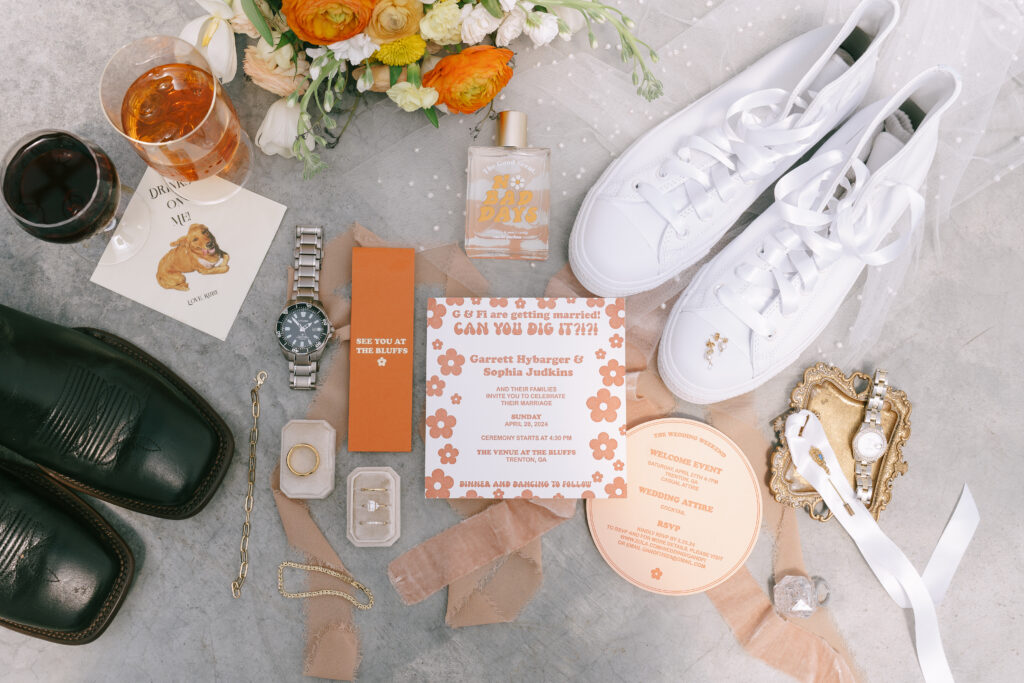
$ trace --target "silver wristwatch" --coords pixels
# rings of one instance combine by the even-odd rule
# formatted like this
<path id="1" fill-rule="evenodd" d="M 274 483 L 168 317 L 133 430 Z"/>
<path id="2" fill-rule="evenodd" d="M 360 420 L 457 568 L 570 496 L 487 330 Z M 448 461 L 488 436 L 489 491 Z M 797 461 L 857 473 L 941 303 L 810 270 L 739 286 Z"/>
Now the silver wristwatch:
<path id="1" fill-rule="evenodd" d="M 870 505 L 873 491 L 872 465 L 883 456 L 887 449 L 888 443 L 882 424 L 882 411 L 888 388 L 886 370 L 876 370 L 874 377 L 870 395 L 867 402 L 863 423 L 852 439 L 852 449 L 855 461 L 855 479 L 857 496 L 866 505 Z"/>
<path id="2" fill-rule="evenodd" d="M 277 339 L 289 364 L 289 381 L 291 389 L 315 389 L 319 362 L 334 331 L 323 306 L 319 300 L 319 284 L 323 245 L 323 231 L 321 227 L 297 226 L 294 254 L 294 274 L 288 303 L 277 320 Z"/>

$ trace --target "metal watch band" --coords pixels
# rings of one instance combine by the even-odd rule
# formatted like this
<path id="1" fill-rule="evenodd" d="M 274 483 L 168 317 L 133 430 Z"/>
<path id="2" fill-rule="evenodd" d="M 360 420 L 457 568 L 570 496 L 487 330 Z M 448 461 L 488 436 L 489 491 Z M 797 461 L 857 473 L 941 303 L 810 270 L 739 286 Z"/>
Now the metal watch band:
<path id="1" fill-rule="evenodd" d="M 323 245 L 323 227 L 299 225 L 296 229 L 296 238 L 294 252 L 294 273 L 290 300 L 295 301 L 319 301 L 319 284 Z M 289 382 L 292 389 L 316 389 L 318 362 L 307 357 L 305 360 L 297 359 L 289 361 Z"/>
<path id="2" fill-rule="evenodd" d="M 323 228 L 316 226 L 301 226 L 296 226 L 296 240 L 294 252 L 294 272 L 291 296 L 291 300 L 319 300 L 319 283 L 323 244 Z"/>
<path id="3" fill-rule="evenodd" d="M 872 391 L 866 404 L 864 424 L 882 429 L 882 410 L 888 389 L 886 370 L 876 370 L 873 381 Z M 855 482 L 857 486 L 856 491 L 858 497 L 865 505 L 869 505 L 873 494 L 872 463 L 859 460 L 855 460 Z"/>
<path id="4" fill-rule="evenodd" d="M 316 389 L 318 362 L 314 361 L 301 362 L 289 361 L 289 380 L 291 389 Z"/>
<path id="5" fill-rule="evenodd" d="M 880 427 L 882 425 L 881 416 L 884 401 L 888 391 L 887 374 L 886 370 L 876 370 L 874 377 L 871 396 L 868 399 L 865 414 L 865 423 L 872 424 Z"/>

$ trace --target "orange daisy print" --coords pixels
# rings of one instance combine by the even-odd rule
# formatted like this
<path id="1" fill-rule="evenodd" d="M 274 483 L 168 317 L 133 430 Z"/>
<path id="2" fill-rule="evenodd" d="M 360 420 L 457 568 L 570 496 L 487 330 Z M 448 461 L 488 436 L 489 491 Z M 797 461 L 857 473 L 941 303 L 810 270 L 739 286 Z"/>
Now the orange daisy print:
<path id="1" fill-rule="evenodd" d="M 603 388 L 598 390 L 595 395 L 587 399 L 587 406 L 591 412 L 591 419 L 595 422 L 600 422 L 604 421 L 611 422 L 615 421 L 617 416 L 617 412 L 621 405 L 621 399 L 612 395 L 608 389 Z"/>
<path id="2" fill-rule="evenodd" d="M 617 440 L 611 438 L 609 434 L 605 432 L 601 432 L 595 439 L 590 440 L 589 445 L 592 449 L 594 458 L 598 460 L 602 459 L 606 459 L 610 460 L 614 458 L 615 452 L 617 445 Z"/>
<path id="3" fill-rule="evenodd" d="M 616 477 L 612 482 L 605 485 L 605 490 L 611 498 L 622 498 L 626 497 L 626 481 L 621 477 Z"/>
<path id="4" fill-rule="evenodd" d="M 624 382 L 626 367 L 614 359 L 610 359 L 608 363 L 600 368 L 599 371 L 602 376 L 602 381 L 605 386 L 622 386 Z"/>
<path id="5" fill-rule="evenodd" d="M 441 468 L 437 468 L 429 475 L 425 477 L 425 494 L 426 498 L 449 498 L 451 489 L 454 484 L 454 480 L 451 476 L 447 476 Z"/>
<path id="6" fill-rule="evenodd" d="M 429 430 L 429 434 L 431 438 L 443 438 L 447 439 L 452 437 L 454 427 L 456 423 L 456 419 L 454 415 L 449 414 L 444 408 L 436 410 L 435 414 L 426 418 L 426 424 Z"/>
<path id="7" fill-rule="evenodd" d="M 438 363 L 440 367 L 440 371 L 442 375 L 460 375 L 462 371 L 462 367 L 465 362 L 465 357 L 457 352 L 454 348 L 449 348 L 445 353 L 438 356 Z"/>

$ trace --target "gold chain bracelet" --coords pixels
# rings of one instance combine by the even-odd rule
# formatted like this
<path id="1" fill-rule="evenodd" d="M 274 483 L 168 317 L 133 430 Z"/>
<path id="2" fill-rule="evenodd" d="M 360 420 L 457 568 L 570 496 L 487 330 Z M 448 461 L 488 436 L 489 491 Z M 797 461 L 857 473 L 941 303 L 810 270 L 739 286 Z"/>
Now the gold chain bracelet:
<path id="1" fill-rule="evenodd" d="M 323 596 L 336 596 L 345 599 L 358 609 L 365 610 L 371 609 L 375 601 L 372 592 L 365 586 L 351 576 L 330 568 L 317 565 L 303 564 L 290 561 L 284 561 L 278 567 L 278 588 L 281 595 L 286 598 L 305 598 Z M 332 589 L 324 589 L 294 593 L 286 591 L 284 584 L 284 571 L 286 567 L 312 572 L 321 573 L 344 582 L 363 592 L 367 598 L 367 603 L 359 602 L 354 596 L 344 591 Z"/>
<path id="2" fill-rule="evenodd" d="M 240 544 L 240 563 L 238 576 L 231 584 L 233 598 L 240 598 L 242 586 L 247 576 L 248 564 L 247 550 L 250 533 L 251 512 L 253 508 L 255 479 L 256 455 L 256 447 L 258 439 L 258 422 L 260 414 L 259 389 L 268 377 L 267 372 L 260 370 L 254 379 L 255 386 L 250 390 L 253 423 L 250 431 L 249 452 L 248 488 L 244 506 L 245 512 L 245 518 L 242 528 L 242 534 Z"/>

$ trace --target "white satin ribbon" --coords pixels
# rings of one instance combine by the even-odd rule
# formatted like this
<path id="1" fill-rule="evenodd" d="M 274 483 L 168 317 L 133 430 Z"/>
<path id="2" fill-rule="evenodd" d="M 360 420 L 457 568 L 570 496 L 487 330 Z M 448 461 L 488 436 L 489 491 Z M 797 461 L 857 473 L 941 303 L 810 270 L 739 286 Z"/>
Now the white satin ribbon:
<path id="1" fill-rule="evenodd" d="M 899 606 L 912 609 L 914 614 L 915 642 L 920 667 L 927 682 L 954 681 L 942 645 L 935 605 L 941 601 L 981 518 L 969 488 L 965 485 L 956 507 L 935 548 L 923 575 L 919 574 L 898 546 L 885 535 L 846 479 L 817 417 L 809 411 L 803 410 L 790 415 L 786 423 L 786 440 L 798 473 L 816 489 L 842 526 L 850 534 L 867 563 L 890 596 Z"/>

